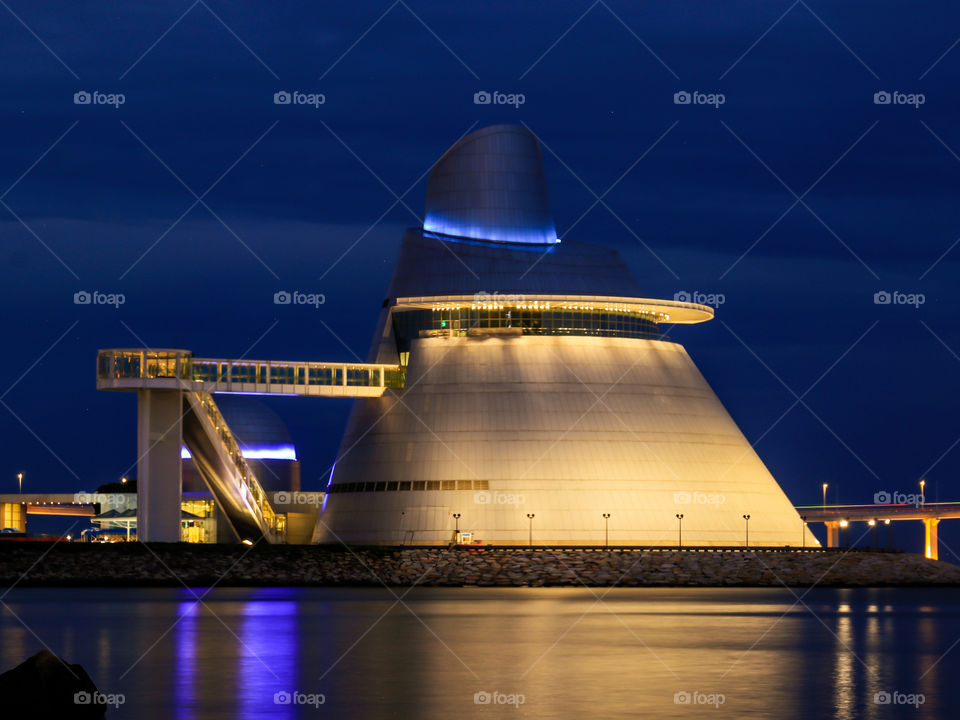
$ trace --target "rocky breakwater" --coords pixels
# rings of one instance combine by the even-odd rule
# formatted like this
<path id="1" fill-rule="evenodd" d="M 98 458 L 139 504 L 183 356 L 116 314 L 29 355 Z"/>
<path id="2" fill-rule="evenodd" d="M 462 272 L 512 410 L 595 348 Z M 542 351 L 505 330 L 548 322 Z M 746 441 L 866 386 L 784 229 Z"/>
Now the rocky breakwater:
<path id="1" fill-rule="evenodd" d="M 623 551 L 476 551 L 459 549 L 452 551 L 424 550 L 399 551 L 396 556 L 399 566 L 392 579 L 395 584 L 506 586 L 706 586 L 884 586 L 907 585 L 960 585 L 960 567 L 911 554 L 856 552 L 840 553 L 745 552 Z"/>
<path id="2" fill-rule="evenodd" d="M 19 543 L 0 542 L 0 586 L 41 586 L 303 586 L 518 586 L 627 587 L 650 586 L 863 586 L 960 585 L 960 567 L 907 553 L 839 552 L 807 553 L 770 551 L 755 552 L 611 550 L 571 551 L 552 550 L 457 548 L 338 548 L 299 546 L 147 545 L 136 543 L 110 545 Z"/>

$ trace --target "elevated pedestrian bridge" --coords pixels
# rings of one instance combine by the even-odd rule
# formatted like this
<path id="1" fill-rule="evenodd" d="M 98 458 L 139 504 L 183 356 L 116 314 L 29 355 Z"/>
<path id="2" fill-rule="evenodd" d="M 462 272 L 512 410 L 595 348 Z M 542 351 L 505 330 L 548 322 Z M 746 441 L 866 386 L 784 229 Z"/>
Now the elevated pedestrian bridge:
<path id="1" fill-rule="evenodd" d="M 274 511 L 263 488 L 242 455 L 241 449 L 215 402 L 213 393 L 226 393 L 320 397 L 380 397 L 390 388 L 402 388 L 405 377 L 401 366 L 372 364 L 267 361 L 239 359 L 194 358 L 190 351 L 179 349 L 109 349 L 99 351 L 97 361 L 97 390 L 136 392 L 138 396 L 138 495 L 137 512 L 138 538 L 143 541 L 178 542 L 180 537 L 180 509 L 182 493 L 181 446 L 187 446 L 200 473 L 239 541 L 251 544 L 263 539 L 274 544 L 285 542 L 286 517 Z"/>
<path id="2" fill-rule="evenodd" d="M 200 358 L 194 358 L 188 350 L 111 349 L 98 352 L 97 371 L 97 389 L 102 390 L 173 389 L 221 393 L 265 394 L 336 397 L 374 397 L 382 395 L 387 388 L 403 388 L 405 371 L 398 365 Z"/>

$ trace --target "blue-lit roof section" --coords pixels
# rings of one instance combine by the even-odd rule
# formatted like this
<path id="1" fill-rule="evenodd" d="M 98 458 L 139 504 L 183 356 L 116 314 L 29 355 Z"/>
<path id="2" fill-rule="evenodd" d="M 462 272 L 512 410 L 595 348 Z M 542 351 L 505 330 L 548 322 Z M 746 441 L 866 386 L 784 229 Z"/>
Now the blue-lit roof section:
<path id="1" fill-rule="evenodd" d="M 244 459 L 251 460 L 297 460 L 296 448 L 285 424 L 278 414 L 265 404 L 252 398 L 235 395 L 217 395 L 216 403 L 231 432 L 236 439 Z M 189 450 L 184 446 L 181 451 L 181 457 L 185 459 L 191 457 Z"/>
<path id="2" fill-rule="evenodd" d="M 267 446 L 253 447 L 241 446 L 241 454 L 244 459 L 275 460 L 297 460 L 296 451 L 294 445 L 279 445 L 275 446 Z M 187 447 L 181 446 L 181 458 L 186 459 L 190 459 L 192 455 Z"/>
<path id="3" fill-rule="evenodd" d="M 549 204 L 549 198 L 539 143 L 534 135 L 523 126 L 499 125 L 479 130 L 461 139 L 444 154 L 432 169 L 427 183 L 424 231 L 455 240 L 459 239 L 502 243 L 548 245 L 559 242 Z"/>

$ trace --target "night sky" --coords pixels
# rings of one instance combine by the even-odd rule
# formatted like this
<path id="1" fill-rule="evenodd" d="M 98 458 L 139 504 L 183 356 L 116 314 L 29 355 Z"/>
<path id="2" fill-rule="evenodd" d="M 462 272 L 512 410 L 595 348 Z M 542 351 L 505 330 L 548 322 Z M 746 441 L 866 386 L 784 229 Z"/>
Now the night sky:
<path id="1" fill-rule="evenodd" d="M 928 499 L 960 500 L 960 320 L 956 317 L 960 256 L 960 107 L 960 10 L 943 3 L 860 2 L 585 2 L 517 3 L 357 2 L 341 8 L 210 2 L 127 5 L 8 1 L 0 4 L 0 253 L 5 344 L 0 392 L 0 492 L 15 492 L 19 470 L 29 491 L 86 491 L 135 471 L 135 399 L 94 390 L 96 349 L 121 346 L 185 347 L 200 356 L 349 361 L 365 357 L 404 227 L 420 224 L 426 173 L 437 156 L 469 130 L 497 123 L 525 123 L 542 141 L 556 224 L 561 238 L 611 245 L 621 252 L 651 298 L 682 292 L 724 295 L 714 322 L 673 329 L 792 501 L 818 504 L 821 482 L 830 482 L 830 502 L 868 503 L 878 491 L 914 492 L 925 476 Z M 304 489 L 321 490 L 337 449 L 350 402 L 276 398 L 268 402 L 287 420 L 299 450 Z M 321 308 L 275 306 L 273 293 L 284 289 L 325 294 Z M 123 293 L 121 307 L 74 305 L 75 292 Z M 958 560 L 960 522 L 941 526 L 942 559 Z M 279 91 L 324 94 L 321 106 L 274 104 Z M 521 106 L 474 104 L 479 91 L 524 94 Z M 80 91 L 124 95 L 123 105 L 74 104 Z M 876 292 L 922 294 L 923 305 L 875 304 Z M 897 542 L 919 550 L 923 527 L 917 522 L 897 527 Z M 723 105 L 674 103 L 680 91 L 723 95 Z M 874 102 L 883 91 L 904 93 L 888 105 Z"/>

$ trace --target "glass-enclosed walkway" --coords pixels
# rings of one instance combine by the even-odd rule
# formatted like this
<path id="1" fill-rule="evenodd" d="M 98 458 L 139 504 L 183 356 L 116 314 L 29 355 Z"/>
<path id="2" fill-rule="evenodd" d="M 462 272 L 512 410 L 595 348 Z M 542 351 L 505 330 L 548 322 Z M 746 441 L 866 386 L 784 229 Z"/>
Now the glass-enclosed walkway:
<path id="1" fill-rule="evenodd" d="M 268 361 L 233 359 L 194 358 L 190 351 L 174 349 L 165 350 L 145 349 L 109 349 L 98 352 L 97 369 L 98 390 L 127 390 L 139 387 L 176 388 L 195 391 L 320 396 L 374 397 L 382 395 L 386 388 L 403 388 L 405 371 L 397 365 Z"/>

